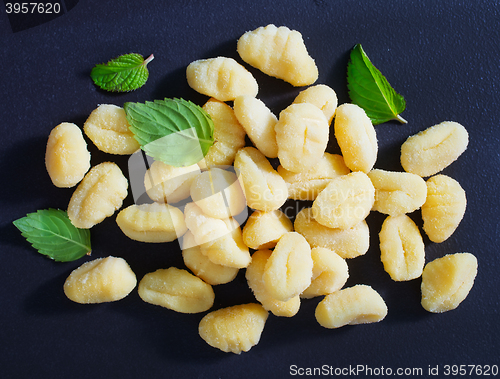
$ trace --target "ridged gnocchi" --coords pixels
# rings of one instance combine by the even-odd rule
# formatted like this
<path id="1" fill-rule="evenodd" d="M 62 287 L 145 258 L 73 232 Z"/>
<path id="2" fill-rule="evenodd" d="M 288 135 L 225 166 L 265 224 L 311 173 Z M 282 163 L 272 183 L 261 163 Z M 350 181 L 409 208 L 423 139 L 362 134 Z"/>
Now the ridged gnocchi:
<path id="1" fill-rule="evenodd" d="M 334 90 L 330 87 L 326 85 L 322 84 L 318 84 L 307 88 L 299 93 L 293 102 L 296 103 L 310 103 L 318 107 L 324 114 L 327 120 L 329 125 L 331 124 L 338 104 L 338 99 L 336 94 Z"/>
<path id="2" fill-rule="evenodd" d="M 253 212 L 247 219 L 242 231 L 244 243 L 250 248 L 256 250 L 273 248 L 282 235 L 293 230 L 293 225 L 291 221 L 281 210 L 277 209 L 269 212 L 257 211 Z"/>

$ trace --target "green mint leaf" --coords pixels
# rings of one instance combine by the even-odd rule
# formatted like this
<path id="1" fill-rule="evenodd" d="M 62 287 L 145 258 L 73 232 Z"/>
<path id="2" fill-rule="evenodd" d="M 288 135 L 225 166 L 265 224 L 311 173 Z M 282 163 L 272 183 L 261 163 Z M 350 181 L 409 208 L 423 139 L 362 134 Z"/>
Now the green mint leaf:
<path id="1" fill-rule="evenodd" d="M 163 100 L 156 100 L 152 102 L 138 103 L 126 102 L 124 106 L 130 129 L 146 154 L 169 165 L 180 167 L 195 164 L 205 156 L 213 142 L 214 125 L 210 116 L 200 107 L 189 101 L 177 98 L 171 99 L 167 98 Z"/>
<path id="2" fill-rule="evenodd" d="M 405 99 L 391 87 L 387 80 L 375 66 L 373 65 L 359 43 L 351 50 L 350 59 L 347 69 L 347 78 L 349 93 L 352 102 L 363 108 L 374 125 L 395 119 L 403 123 L 408 122 L 399 115 L 404 111 L 406 104 Z"/>
<path id="3" fill-rule="evenodd" d="M 12 222 L 21 232 L 26 239 L 39 253 L 47 256 L 56 261 L 66 262 L 76 260 L 91 252 L 90 237 L 90 231 L 87 229 L 80 229 L 75 227 L 71 222 L 66 212 L 58 209 L 49 209 L 45 210 L 40 210 Z"/>
<path id="4" fill-rule="evenodd" d="M 135 90 L 143 86 L 146 82 L 149 76 L 147 65 L 154 58 L 153 54 L 144 61 L 143 55 L 133 53 L 123 55 L 111 60 L 106 64 L 97 64 L 92 70 L 90 75 L 96 85 L 105 90 L 116 92 L 126 92 Z"/>

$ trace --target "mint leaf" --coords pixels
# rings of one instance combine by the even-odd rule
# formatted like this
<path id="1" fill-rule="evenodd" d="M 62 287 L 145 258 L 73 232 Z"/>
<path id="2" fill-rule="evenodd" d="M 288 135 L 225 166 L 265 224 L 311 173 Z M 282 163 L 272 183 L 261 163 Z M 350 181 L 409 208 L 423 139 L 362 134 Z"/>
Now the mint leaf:
<path id="1" fill-rule="evenodd" d="M 87 229 L 80 229 L 75 227 L 69 219 L 66 212 L 58 209 L 48 209 L 46 210 L 41 210 L 14 221 L 13 224 L 20 230 L 22 234 L 32 245 L 41 254 L 45 255 L 54 260 L 64 262 L 76 260 L 91 252 L 90 237 L 90 231 Z"/>
<path id="2" fill-rule="evenodd" d="M 352 102 L 363 108 L 374 125 L 395 119 L 403 123 L 407 123 L 399 114 L 403 112 L 406 106 L 405 99 L 391 87 L 387 80 L 375 66 L 373 65 L 359 43 L 352 50 L 350 56 L 350 61 L 347 68 L 347 78 L 349 93 Z"/>
<path id="3" fill-rule="evenodd" d="M 207 153 L 214 140 L 213 136 L 214 126 L 212 119 L 202 108 L 189 101 L 182 99 L 165 99 L 152 102 L 138 103 L 127 102 L 123 105 L 130 125 L 130 129 L 146 154 L 167 164 L 178 167 L 191 165 L 200 161 Z"/>
<path id="4" fill-rule="evenodd" d="M 143 86 L 149 77 L 149 73 L 146 66 L 154 57 L 152 54 L 146 60 L 139 54 L 132 53 L 123 55 L 111 60 L 106 64 L 97 64 L 92 70 L 90 75 L 96 85 L 105 90 L 117 92 L 126 92 L 135 90 Z"/>

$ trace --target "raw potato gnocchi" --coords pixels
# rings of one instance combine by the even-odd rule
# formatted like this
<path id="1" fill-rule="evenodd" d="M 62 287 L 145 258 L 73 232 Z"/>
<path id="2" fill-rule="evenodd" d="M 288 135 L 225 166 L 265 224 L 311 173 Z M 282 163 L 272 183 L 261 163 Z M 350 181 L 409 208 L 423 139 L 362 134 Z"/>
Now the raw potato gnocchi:
<path id="1" fill-rule="evenodd" d="M 370 120 L 363 109 L 357 105 L 353 104 L 342 104 L 336 109 L 334 125 L 334 133 L 342 153 L 346 166 L 353 171 L 360 171 L 367 173 L 372 169 L 376 161 L 378 152 L 378 144 L 375 130 Z"/>
<path id="2" fill-rule="evenodd" d="M 278 156 L 280 164 L 286 169 L 293 172 L 299 172 L 311 169 L 322 157 L 326 149 L 329 138 L 329 125 L 327 120 L 322 111 L 317 107 L 309 103 L 296 103 L 289 106 L 280 112 L 278 121 L 275 127 L 277 146 L 278 144 Z"/>
<path id="3" fill-rule="evenodd" d="M 182 211 L 175 207 L 165 203 L 151 203 L 138 205 L 134 204 L 120 211 L 116 218 L 116 223 L 125 235 L 133 240 L 144 242 L 159 243 L 170 242 L 182 236 L 187 230 Z"/>
<path id="4" fill-rule="evenodd" d="M 109 104 L 102 104 L 91 113 L 84 125 L 85 134 L 89 137 L 99 150 L 112 154 L 125 155 L 132 154 L 140 148 L 140 145 L 134 137 L 133 133 L 129 130 L 129 126 L 124 109 L 115 105 Z"/>
<path id="5" fill-rule="evenodd" d="M 209 313 L 203 317 L 199 324 L 199 334 L 201 338 L 211 346 L 219 349 L 225 352 L 231 352 L 237 354 L 248 351 L 259 342 L 263 330 L 268 317 L 268 313 L 260 304 L 250 303 L 220 309 Z"/>
<path id="6" fill-rule="evenodd" d="M 367 175 L 361 172 L 353 172 L 346 175 L 340 176 L 332 180 L 313 202 L 312 209 L 314 219 L 321 224 L 333 228 L 348 229 L 353 227 L 367 217 L 375 201 L 375 190 L 371 181 Z"/>
<path id="7" fill-rule="evenodd" d="M 311 284 L 313 265 L 313 261 L 311 255 L 311 249 L 308 243 L 303 236 L 295 232 L 288 232 L 281 237 L 266 263 L 263 278 L 265 288 L 268 293 L 274 298 L 281 301 L 287 301 L 303 292 Z"/>
<path id="8" fill-rule="evenodd" d="M 374 169 L 367 174 L 375 188 L 375 201 L 371 209 L 389 215 L 396 216 L 402 214 L 410 213 L 420 208 L 426 200 L 427 192 L 427 187 L 425 182 L 419 175 L 403 172 L 386 171 L 378 169 Z"/>
<path id="9" fill-rule="evenodd" d="M 338 104 L 338 99 L 336 94 L 334 90 L 328 86 L 323 84 L 317 84 L 319 85 L 312 86 L 300 92 L 293 102 L 294 103 L 310 103 L 318 107 L 324 114 L 327 120 L 329 125 L 331 124 Z"/>
<path id="10" fill-rule="evenodd" d="M 140 282 L 138 288 L 138 293 L 142 300 L 148 303 L 161 306 L 181 313 L 196 313 L 203 312 L 211 308 L 213 304 L 215 296 L 212 287 L 199 278 L 191 274 L 187 271 L 173 267 L 166 269 L 160 269 L 145 275 Z"/>
<path id="11" fill-rule="evenodd" d="M 334 178 L 350 173 L 350 171 L 345 164 L 342 156 L 325 152 L 322 158 L 312 167 L 308 171 L 294 172 L 287 170 L 282 166 L 278 166 L 277 171 L 284 179 L 288 187 L 289 198 L 296 200 L 315 200 L 318 195 L 329 183 Z"/>
<path id="12" fill-rule="evenodd" d="M 385 270 L 394 281 L 408 281 L 420 277 L 425 263 L 425 252 L 423 239 L 417 226 L 407 215 L 400 215 L 398 216 L 390 216 L 385 219 L 379 234 L 381 258 Z"/>
<path id="13" fill-rule="evenodd" d="M 246 95 L 236 97 L 233 105 L 235 114 L 239 122 L 245 130 L 250 139 L 256 148 L 269 158 L 278 158 L 278 146 L 276 140 L 275 126 L 277 122 L 277 118 L 265 104 L 260 100 L 252 96 Z"/>
<path id="14" fill-rule="evenodd" d="M 355 286 L 340 290 L 326 296 L 316 307 L 315 316 L 319 324 L 326 328 L 338 328 L 347 325 L 352 325 L 378 322 L 385 318 L 387 314 L 387 307 L 382 297 L 372 287 L 365 285 L 355 285 Z"/>
<path id="15" fill-rule="evenodd" d="M 301 35 L 298 31 L 292 30 L 284 26 L 277 27 L 271 24 L 264 27 L 260 27 L 252 31 L 248 31 L 240 37 L 237 43 L 237 50 L 240 56 L 244 61 L 252 66 L 257 68 L 266 74 L 283 80 L 295 86 L 305 86 L 314 83 L 318 77 L 318 70 L 314 61 L 309 55 Z"/>
<path id="16" fill-rule="evenodd" d="M 203 168 L 220 165 L 232 165 L 234 161 L 237 151 L 245 146 L 245 130 L 238 121 L 232 108 L 225 103 L 212 98 L 203 105 L 203 109 L 209 114 L 213 121 L 214 125 L 214 142 L 203 160 L 204 164 L 199 166 Z"/>
<path id="17" fill-rule="evenodd" d="M 427 177 L 436 174 L 451 164 L 466 150 L 468 143 L 468 132 L 462 125 L 456 122 L 445 121 L 408 138 L 401 147 L 401 163 L 405 171 L 413 173 L 423 177 Z"/>
<path id="18" fill-rule="evenodd" d="M 269 311 L 276 316 L 283 317 L 291 317 L 298 313 L 300 306 L 300 297 L 297 295 L 286 301 L 276 300 L 267 290 L 263 278 L 266 264 L 273 251 L 270 250 L 265 249 L 261 250 L 257 250 L 252 256 L 252 261 L 246 269 L 245 275 L 249 286 L 253 293 L 257 301 L 261 303 L 265 310 Z"/>
<path id="19" fill-rule="evenodd" d="M 186 72 L 189 86 L 198 92 L 221 101 L 233 101 L 237 96 L 244 95 L 256 96 L 258 92 L 258 85 L 253 75 L 234 59 L 226 57 L 219 57 L 194 61 L 188 65 Z"/>
<path id="20" fill-rule="evenodd" d="M 437 313 L 445 312 L 457 308 L 465 299 L 472 288 L 477 274 L 477 268 L 478 264 L 475 256 L 469 253 L 458 253 L 447 255 L 441 258 L 436 259 L 428 263 L 423 270 L 421 288 L 422 298 L 421 303 L 424 309 L 430 312 Z"/>
<path id="21" fill-rule="evenodd" d="M 264 211 L 270 211 L 278 209 L 284 204 L 288 197 L 288 189 L 286 184 L 282 177 L 276 172 L 268 160 L 260 151 L 253 147 L 246 147 L 239 150 L 235 157 L 234 166 L 239 172 L 238 178 L 243 189 L 248 206 L 254 209 Z"/>
<path id="22" fill-rule="evenodd" d="M 73 187 L 81 181 L 90 168 L 90 153 L 87 148 L 87 144 L 79 127 L 72 123 L 61 123 L 50 132 L 46 148 L 45 163 L 47 171 L 52 182 L 56 187 L 65 188 Z"/>
<path id="23" fill-rule="evenodd" d="M 137 283 L 135 274 L 124 259 L 112 256 L 105 258 L 99 258 L 85 263 L 76 269 L 69 275 L 64 284 L 64 294 L 71 300 L 75 302 L 84 304 L 110 302 L 122 299 L 128 295 L 135 287 Z"/>
<path id="24" fill-rule="evenodd" d="M 249 248 L 257 250 L 262 249 L 269 249 L 274 247 L 282 235 L 293 230 L 293 225 L 291 221 L 281 210 L 277 209 L 277 210 L 267 212 L 257 211 L 253 212 L 248 218 L 243 228 L 243 241 Z"/>
<path id="25" fill-rule="evenodd" d="M 67 212 L 72 224 L 79 228 L 89 228 L 103 221 L 105 218 L 110 216 L 121 207 L 123 201 L 127 195 L 128 182 L 118 166 L 114 163 L 110 162 L 104 162 L 94 167 L 87 173 L 74 192 L 69 203 Z"/>
<path id="26" fill-rule="evenodd" d="M 458 182 L 452 178 L 441 174 L 432 177 L 427 180 L 427 198 L 422 208 L 423 229 L 431 241 L 438 243 L 443 242 L 451 236 L 460 223 L 464 215 L 466 207 L 466 196 L 465 192 Z"/>
<path id="27" fill-rule="evenodd" d="M 303 208 L 297 215 L 295 219 L 294 226 L 295 231 L 303 235 L 306 239 L 312 248 L 321 247 L 331 250 L 344 259 L 353 258 L 363 255 L 368 251 L 370 242 L 370 235 L 369 228 L 365 220 L 362 221 L 350 229 L 346 229 L 330 228 L 320 224 L 314 219 L 311 208 Z"/>

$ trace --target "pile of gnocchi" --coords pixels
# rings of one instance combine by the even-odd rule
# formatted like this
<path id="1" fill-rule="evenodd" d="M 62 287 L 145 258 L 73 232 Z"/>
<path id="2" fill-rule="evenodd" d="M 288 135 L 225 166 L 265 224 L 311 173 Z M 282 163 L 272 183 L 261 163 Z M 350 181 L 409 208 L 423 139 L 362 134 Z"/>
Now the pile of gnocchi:
<path id="1" fill-rule="evenodd" d="M 64 285 L 65 296 L 78 303 L 100 303 L 122 299 L 137 287 L 140 297 L 146 302 L 184 313 L 207 312 L 214 304 L 213 286 L 231 282 L 242 268 L 257 302 L 237 305 L 207 313 L 199 322 L 199 335 L 210 345 L 223 351 L 237 353 L 247 351 L 258 343 L 270 312 L 278 317 L 291 317 L 298 313 L 302 300 L 322 296 L 314 314 L 319 324 L 326 328 L 381 321 L 388 312 L 384 299 L 371 286 L 360 284 L 344 289 L 349 276 L 348 261 L 367 253 L 371 234 L 365 219 L 372 210 L 387 215 L 379 232 L 381 259 L 385 271 L 395 281 L 407 281 L 421 277 L 421 304 L 429 312 L 442 312 L 454 309 L 464 300 L 472 287 L 477 271 L 477 259 L 470 253 L 451 254 L 425 264 L 425 248 L 421 232 L 408 214 L 420 208 L 423 220 L 423 230 L 432 242 L 440 243 L 450 237 L 460 223 L 466 208 L 465 192 L 457 181 L 439 172 L 456 160 L 467 148 L 468 132 L 457 122 L 443 122 L 408 138 L 401 148 L 401 162 L 404 172 L 392 172 L 374 168 L 378 151 L 376 131 L 363 109 L 354 104 L 339 104 L 334 89 L 317 83 L 318 69 L 308 53 L 300 33 L 281 26 L 268 25 L 245 33 L 238 39 L 237 50 L 243 61 L 269 75 L 305 89 L 276 117 L 258 97 L 258 84 L 252 74 L 234 59 L 223 57 L 194 61 L 187 68 L 187 81 L 190 87 L 210 98 L 203 106 L 214 122 L 214 143 L 203 160 L 189 167 L 173 167 L 159 161 L 152 163 L 144 177 L 144 187 L 152 203 L 129 206 L 120 210 L 128 191 L 128 180 L 115 163 L 105 162 L 90 168 L 90 155 L 80 127 L 64 122 L 52 130 L 47 143 L 46 166 L 52 182 L 58 187 L 76 187 L 68 206 L 68 217 L 78 228 L 91 228 L 117 212 L 116 223 L 128 238 L 146 243 L 161 243 L 179 240 L 186 269 L 168 267 L 146 274 L 137 285 L 136 276 L 124 259 L 112 256 L 88 261 L 71 273 Z M 95 109 L 84 124 L 83 131 L 98 149 L 110 154 L 132 154 L 140 148 L 129 129 L 124 109 L 104 104 Z M 280 209 L 288 199 L 311 201 L 312 205 L 301 210 L 293 221 Z M 326 153 L 331 126 L 342 155 Z M 249 209 L 253 212 L 243 222 L 236 217 Z M 247 135 L 253 146 L 244 146 Z"/>

